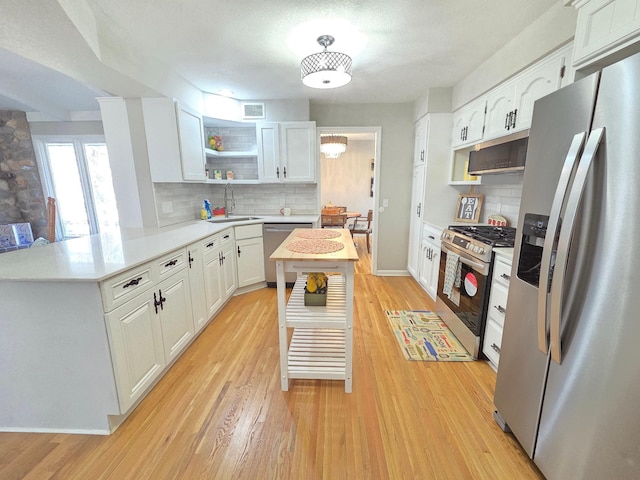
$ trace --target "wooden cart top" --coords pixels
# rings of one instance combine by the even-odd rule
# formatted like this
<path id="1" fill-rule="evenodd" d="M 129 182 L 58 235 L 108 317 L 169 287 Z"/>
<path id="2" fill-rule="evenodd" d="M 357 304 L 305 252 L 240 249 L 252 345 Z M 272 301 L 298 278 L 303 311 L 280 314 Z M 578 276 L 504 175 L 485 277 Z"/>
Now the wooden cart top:
<path id="1" fill-rule="evenodd" d="M 348 229 L 311 229 L 297 228 L 290 234 L 274 252 L 270 257 L 270 261 L 288 261 L 293 260 L 316 261 L 334 261 L 339 262 L 358 261 L 359 257 L 350 233 Z M 338 247 L 332 243 L 327 244 L 326 242 L 336 242 L 343 246 L 339 250 L 328 253 L 312 253 L 315 251 L 321 251 L 325 246 L 332 247 Z M 320 237 L 331 235 L 332 231 L 334 235 L 340 233 L 334 238 L 307 238 L 307 237 L 316 235 Z M 291 247 L 301 247 L 304 253 L 290 250 L 288 246 L 295 242 Z M 316 234 L 308 232 L 318 232 Z"/>

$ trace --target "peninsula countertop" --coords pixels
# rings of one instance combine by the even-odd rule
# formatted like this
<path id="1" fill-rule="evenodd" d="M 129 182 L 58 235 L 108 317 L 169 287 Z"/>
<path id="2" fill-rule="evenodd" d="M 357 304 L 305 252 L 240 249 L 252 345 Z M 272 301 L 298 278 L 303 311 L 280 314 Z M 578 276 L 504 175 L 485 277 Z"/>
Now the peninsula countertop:
<path id="1" fill-rule="evenodd" d="M 299 236 L 302 234 L 307 234 L 310 229 L 294 229 L 293 231 L 273 253 L 270 257 L 270 261 L 307 261 L 354 262 L 359 260 L 359 256 L 355 247 L 353 239 L 348 229 L 317 229 L 318 232 L 340 232 L 340 237 L 322 239 L 320 238 L 314 240 L 321 240 L 337 242 L 343 245 L 343 248 L 337 251 L 329 253 L 299 253 L 289 250 L 287 247 L 291 242 L 309 240 L 310 244 L 314 239 L 309 239 Z"/>
<path id="2" fill-rule="evenodd" d="M 99 234 L 57 242 L 48 245 L 11 252 L 0 255 L 0 281 L 102 281 L 114 275 L 224 230 L 239 225 L 259 223 L 315 223 L 319 215 L 303 215 L 281 216 L 255 215 L 251 220 L 222 223 L 197 220 L 163 228 L 122 228 Z"/>

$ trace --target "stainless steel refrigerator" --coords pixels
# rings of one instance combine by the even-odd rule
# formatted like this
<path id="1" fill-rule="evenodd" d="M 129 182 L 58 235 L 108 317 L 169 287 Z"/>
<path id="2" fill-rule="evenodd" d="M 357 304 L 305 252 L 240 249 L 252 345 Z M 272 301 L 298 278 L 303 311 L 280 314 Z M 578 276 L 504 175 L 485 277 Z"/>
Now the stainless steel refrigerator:
<path id="1" fill-rule="evenodd" d="M 495 394 L 496 420 L 505 422 L 547 479 L 639 479 L 640 471 L 640 53 L 608 67 L 535 102 L 529 139 L 514 257 Z"/>

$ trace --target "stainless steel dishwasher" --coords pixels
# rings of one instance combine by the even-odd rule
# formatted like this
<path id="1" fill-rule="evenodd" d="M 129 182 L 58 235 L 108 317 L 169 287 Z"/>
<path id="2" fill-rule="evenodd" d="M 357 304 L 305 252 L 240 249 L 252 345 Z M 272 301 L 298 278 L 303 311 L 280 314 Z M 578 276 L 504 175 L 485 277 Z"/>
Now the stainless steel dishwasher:
<path id="1" fill-rule="evenodd" d="M 291 233 L 295 228 L 312 228 L 312 223 L 265 223 L 263 226 L 263 232 L 265 263 L 266 282 L 269 287 L 276 288 L 276 269 L 275 262 L 269 260 L 270 256 L 277 248 Z M 288 287 L 292 287 L 296 279 L 296 272 L 290 272 L 285 274 L 285 280 Z"/>

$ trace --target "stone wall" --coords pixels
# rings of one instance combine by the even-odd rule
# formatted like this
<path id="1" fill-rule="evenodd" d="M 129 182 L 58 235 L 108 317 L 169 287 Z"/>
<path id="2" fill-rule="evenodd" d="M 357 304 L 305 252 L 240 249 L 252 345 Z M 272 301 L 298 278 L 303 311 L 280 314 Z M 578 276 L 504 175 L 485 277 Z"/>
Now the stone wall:
<path id="1" fill-rule="evenodd" d="M 43 193 L 29 126 L 24 112 L 9 110 L 0 110 L 0 224 L 29 222 L 35 238 L 42 236 L 46 238 L 46 200 Z"/>

